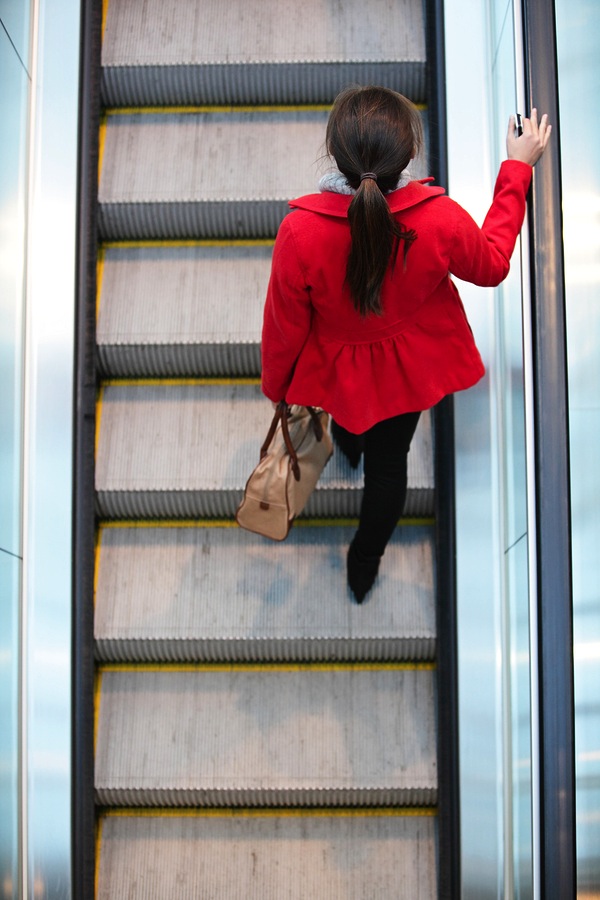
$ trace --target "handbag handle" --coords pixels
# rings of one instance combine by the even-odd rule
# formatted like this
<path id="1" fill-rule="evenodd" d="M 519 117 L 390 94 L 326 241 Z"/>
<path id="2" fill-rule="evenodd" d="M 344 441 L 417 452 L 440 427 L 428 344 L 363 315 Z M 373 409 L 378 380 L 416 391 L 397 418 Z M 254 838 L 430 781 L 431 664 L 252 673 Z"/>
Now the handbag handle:
<path id="1" fill-rule="evenodd" d="M 297 455 L 290 438 L 287 420 L 287 416 L 289 407 L 285 400 L 281 400 L 277 405 L 275 413 L 267 434 L 260 451 L 260 460 L 264 458 L 272 441 L 279 421 L 281 421 L 283 439 L 291 460 L 293 474 L 296 481 L 300 481 L 300 470 Z M 323 427 L 320 419 L 316 411 L 313 407 L 308 406 L 307 409 L 310 415 L 316 438 L 319 443 L 323 438 Z"/>

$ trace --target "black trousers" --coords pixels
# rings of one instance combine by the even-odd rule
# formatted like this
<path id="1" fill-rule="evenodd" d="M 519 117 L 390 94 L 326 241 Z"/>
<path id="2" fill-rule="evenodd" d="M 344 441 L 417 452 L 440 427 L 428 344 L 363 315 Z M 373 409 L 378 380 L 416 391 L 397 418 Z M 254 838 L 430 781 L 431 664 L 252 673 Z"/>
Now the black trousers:
<path id="1" fill-rule="evenodd" d="M 358 438 L 364 446 L 364 492 L 361 506 L 359 526 L 353 544 L 359 556 L 365 558 L 381 557 L 404 508 L 407 488 L 407 457 L 420 415 L 419 411 L 401 415 L 381 421 Z"/>

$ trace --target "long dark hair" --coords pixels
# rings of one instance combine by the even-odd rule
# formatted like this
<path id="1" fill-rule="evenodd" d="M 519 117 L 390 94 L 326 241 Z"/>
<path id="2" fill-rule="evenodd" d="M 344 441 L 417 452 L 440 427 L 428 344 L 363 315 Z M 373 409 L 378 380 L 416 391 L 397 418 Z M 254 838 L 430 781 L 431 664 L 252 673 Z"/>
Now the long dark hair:
<path id="1" fill-rule="evenodd" d="M 404 228 L 390 213 L 384 194 L 396 188 L 400 175 L 424 144 L 420 115 L 413 104 L 402 95 L 382 87 L 349 87 L 337 96 L 331 111 L 326 130 L 326 148 L 349 184 L 356 192 L 348 211 L 351 234 L 351 249 L 347 265 L 346 278 L 354 305 L 361 315 L 382 314 L 381 289 L 388 266 L 395 263 L 400 241 L 404 244 L 404 254 L 416 238 L 415 232 Z M 366 173 L 377 176 L 360 179 Z"/>

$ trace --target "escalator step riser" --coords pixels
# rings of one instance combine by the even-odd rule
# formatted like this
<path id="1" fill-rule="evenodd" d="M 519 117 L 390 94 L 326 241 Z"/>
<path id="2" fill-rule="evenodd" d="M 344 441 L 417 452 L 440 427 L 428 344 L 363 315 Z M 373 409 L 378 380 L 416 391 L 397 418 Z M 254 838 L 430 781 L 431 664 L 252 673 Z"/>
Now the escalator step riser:
<path id="1" fill-rule="evenodd" d="M 105 202 L 99 208 L 99 230 L 101 238 L 105 240 L 148 239 L 225 238 L 268 238 L 274 236 L 289 208 L 286 201 L 189 201 L 179 202 L 169 200 L 165 202 L 133 201 L 129 203 Z"/>
<path id="2" fill-rule="evenodd" d="M 145 662 L 203 662 L 212 663 L 278 661 L 285 662 L 322 661 L 320 662 L 363 660 L 378 662 L 401 660 L 425 661 L 435 659 L 436 642 L 434 637 L 348 639 L 311 639 L 295 638 L 291 640 L 278 639 L 228 640 L 150 639 L 144 637 L 137 639 L 110 639 L 98 638 L 95 643 L 96 658 L 101 661 L 118 663 Z"/>
<path id="3" fill-rule="evenodd" d="M 174 808 L 207 807 L 378 807 L 386 806 L 429 807 L 437 804 L 437 789 L 428 787 L 420 788 L 396 788 L 392 787 L 332 789 L 315 788 L 311 789 L 282 788 L 277 790 L 245 787 L 193 789 L 161 788 L 114 788 L 96 787 L 96 802 L 102 807 L 170 807 Z"/>
<path id="4" fill-rule="evenodd" d="M 177 66 L 146 65 L 142 66 L 104 66 L 102 76 L 102 99 L 106 107 L 190 105 L 210 104 L 221 105 L 321 104 L 331 103 L 337 94 L 349 84 L 375 84 L 388 87 L 409 97 L 417 104 L 425 101 L 426 68 L 424 62 L 417 60 L 379 63 L 284 63 Z"/>
<path id="5" fill-rule="evenodd" d="M 243 486 L 233 490 L 185 489 L 178 491 L 163 490 L 149 491 L 138 489 L 134 491 L 116 490 L 97 492 L 97 510 L 100 517 L 111 519 L 213 518 L 217 519 L 233 517 L 242 499 Z M 311 496 L 302 514 L 307 517 L 328 518 L 346 517 L 354 518 L 359 515 L 363 489 L 358 485 L 356 489 L 323 489 L 318 487 Z M 434 503 L 434 488 L 411 488 L 409 484 L 404 511 L 405 515 L 411 517 L 424 517 L 432 515 Z"/>
<path id="6" fill-rule="evenodd" d="M 98 357 L 101 376 L 107 377 L 129 378 L 142 377 L 165 377 L 206 376 L 257 377 L 260 372 L 260 343 L 250 344 L 98 344 Z"/>

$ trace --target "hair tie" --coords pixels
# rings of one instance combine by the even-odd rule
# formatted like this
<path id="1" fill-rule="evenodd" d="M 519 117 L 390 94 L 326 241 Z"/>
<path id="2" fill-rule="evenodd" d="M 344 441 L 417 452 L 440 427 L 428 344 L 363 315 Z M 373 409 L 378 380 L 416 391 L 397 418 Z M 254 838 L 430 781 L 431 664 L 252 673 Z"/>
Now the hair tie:
<path id="1" fill-rule="evenodd" d="M 365 180 L 366 179 L 372 179 L 377 182 L 377 177 L 378 177 L 375 173 L 371 172 L 365 172 L 360 175 L 360 180 L 361 182 Z"/>

